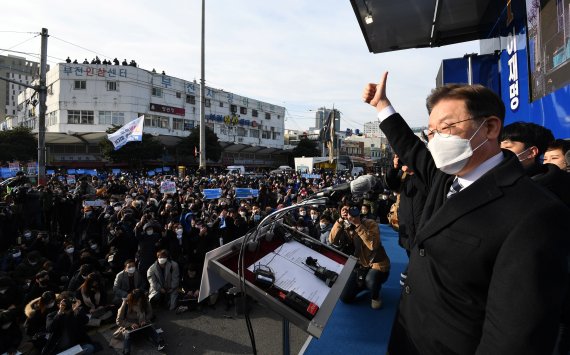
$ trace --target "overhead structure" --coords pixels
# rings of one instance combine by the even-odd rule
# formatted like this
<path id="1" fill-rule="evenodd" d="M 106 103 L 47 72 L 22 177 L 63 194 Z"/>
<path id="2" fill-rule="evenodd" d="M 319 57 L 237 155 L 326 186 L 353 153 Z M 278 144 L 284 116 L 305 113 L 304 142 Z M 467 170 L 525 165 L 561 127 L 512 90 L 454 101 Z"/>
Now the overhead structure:
<path id="1" fill-rule="evenodd" d="M 489 31 L 500 16 L 500 12 L 505 6 L 505 1 L 489 0 L 350 0 L 370 53 L 380 53 L 413 48 L 434 47 L 487 38 Z"/>

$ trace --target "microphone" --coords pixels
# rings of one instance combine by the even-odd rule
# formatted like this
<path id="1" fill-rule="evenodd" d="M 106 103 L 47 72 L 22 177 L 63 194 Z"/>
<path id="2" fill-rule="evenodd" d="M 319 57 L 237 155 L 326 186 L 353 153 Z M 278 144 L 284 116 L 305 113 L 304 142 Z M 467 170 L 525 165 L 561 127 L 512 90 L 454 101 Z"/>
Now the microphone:
<path id="1" fill-rule="evenodd" d="M 328 287 L 332 287 L 336 281 L 338 277 L 337 273 L 319 265 L 317 260 L 309 256 L 306 260 L 305 264 L 314 271 L 314 275 L 321 280 L 325 282 Z"/>
<path id="2" fill-rule="evenodd" d="M 360 197 L 364 194 L 374 189 L 377 183 L 376 178 L 372 175 L 363 175 L 350 182 L 340 184 L 322 189 L 314 196 L 318 198 L 321 197 L 331 197 L 343 192 L 349 192 L 356 197 Z"/>
<path id="3" fill-rule="evenodd" d="M 349 183 L 344 183 L 333 186 L 325 188 L 320 190 L 319 192 L 315 194 L 315 197 L 319 198 L 320 197 L 328 197 L 332 196 L 337 193 L 342 192 L 347 192 L 351 190 L 351 184 Z"/>

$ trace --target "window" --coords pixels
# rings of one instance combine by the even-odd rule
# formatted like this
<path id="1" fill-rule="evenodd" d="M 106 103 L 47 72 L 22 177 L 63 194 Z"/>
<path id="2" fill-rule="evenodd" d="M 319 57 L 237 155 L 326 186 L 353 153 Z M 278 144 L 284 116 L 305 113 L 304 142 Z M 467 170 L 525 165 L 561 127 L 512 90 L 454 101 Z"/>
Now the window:
<path id="1" fill-rule="evenodd" d="M 110 124 L 117 125 L 123 125 L 124 123 L 124 112 L 99 111 L 98 122 L 99 124 L 103 124 L 110 125 Z"/>
<path id="2" fill-rule="evenodd" d="M 106 83 L 107 91 L 117 91 L 117 87 L 118 85 L 116 81 L 107 81 Z"/>
<path id="3" fill-rule="evenodd" d="M 168 117 L 151 115 L 145 115 L 145 121 L 144 125 L 148 127 L 163 128 L 169 128 L 169 121 Z"/>
<path id="4" fill-rule="evenodd" d="M 250 129 L 250 137 L 257 138 L 259 138 L 259 130 L 257 129 Z"/>
<path id="5" fill-rule="evenodd" d="M 193 95 L 186 95 L 186 103 L 189 104 L 195 105 L 195 96 Z"/>
<path id="6" fill-rule="evenodd" d="M 272 132 L 273 138 L 273 140 L 278 140 L 280 137 L 280 132 Z"/>
<path id="7" fill-rule="evenodd" d="M 271 139 L 271 131 L 264 131 L 266 130 L 262 131 L 262 139 Z"/>
<path id="8" fill-rule="evenodd" d="M 265 113 L 265 119 L 269 119 L 267 120 L 271 119 L 271 114 L 269 113 Z"/>
<path id="9" fill-rule="evenodd" d="M 93 111 L 81 110 L 68 110 L 67 112 L 68 124 L 94 124 L 94 113 Z"/>
<path id="10" fill-rule="evenodd" d="M 205 99 L 205 107 L 211 107 L 211 100 L 209 99 Z"/>
<path id="11" fill-rule="evenodd" d="M 162 97 L 163 93 L 162 95 L 162 90 L 161 88 L 153 87 L 152 90 L 152 96 L 158 97 Z"/>
<path id="12" fill-rule="evenodd" d="M 237 136 L 241 137 L 245 137 L 247 136 L 247 132 L 245 128 L 241 127 L 237 127 Z"/>
<path id="13" fill-rule="evenodd" d="M 254 109 L 252 109 L 252 117 L 258 117 L 258 111 Z"/>
<path id="14" fill-rule="evenodd" d="M 247 108 L 243 107 L 240 107 L 240 114 L 247 114 Z"/>
<path id="15" fill-rule="evenodd" d="M 78 80 L 74 81 L 74 89 L 77 90 L 82 90 L 86 89 L 86 81 L 82 80 Z"/>
<path id="16" fill-rule="evenodd" d="M 176 96 L 177 98 L 181 98 L 181 93 L 180 92 L 176 92 Z"/>
<path id="17" fill-rule="evenodd" d="M 281 118 L 280 115 L 277 115 L 277 119 L 280 119 Z"/>
<path id="18" fill-rule="evenodd" d="M 237 105 L 232 105 L 234 104 L 230 105 L 230 112 L 235 113 L 237 112 Z"/>
<path id="19" fill-rule="evenodd" d="M 56 111 L 52 111 L 46 115 L 46 126 L 51 126 L 57 124 L 57 120 Z"/>
<path id="20" fill-rule="evenodd" d="M 219 103 L 219 107 L 224 107 L 224 104 L 221 100 Z"/>
<path id="21" fill-rule="evenodd" d="M 184 119 L 180 118 L 174 118 L 173 121 L 173 129 L 176 130 L 184 130 Z"/>

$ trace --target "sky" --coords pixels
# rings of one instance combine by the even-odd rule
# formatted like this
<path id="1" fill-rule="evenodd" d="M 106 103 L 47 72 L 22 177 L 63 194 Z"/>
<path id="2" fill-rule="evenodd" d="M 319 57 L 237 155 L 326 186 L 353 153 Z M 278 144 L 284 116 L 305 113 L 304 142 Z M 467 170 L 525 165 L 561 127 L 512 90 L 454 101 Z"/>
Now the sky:
<path id="1" fill-rule="evenodd" d="M 388 96 L 394 106 L 412 126 L 424 126 L 427 121 L 425 99 L 434 85 L 441 60 L 479 51 L 478 41 L 437 48 L 415 49 L 378 54 L 369 52 L 349 0 L 294 0 L 280 1 L 254 0 L 207 0 L 206 4 L 205 69 L 206 85 L 287 108 L 284 128 L 305 130 L 314 125 L 315 112 L 319 107 L 336 108 L 341 112 L 341 129 L 362 129 L 365 122 L 376 121 L 374 108 L 362 102 L 361 95 L 365 84 L 378 81 L 383 71 L 389 71 L 387 90 Z M 39 62 L 41 28 L 48 28 L 48 64 L 63 62 L 68 56 L 81 62 L 86 58 L 90 60 L 97 55 L 102 59 L 135 60 L 141 68 L 163 70 L 169 75 L 188 80 L 201 80 L 201 0 L 126 0 L 83 2 L 33 0 L 19 1 L 8 0 L 2 4 L 4 16 L 0 28 L 0 55 L 17 55 Z"/>

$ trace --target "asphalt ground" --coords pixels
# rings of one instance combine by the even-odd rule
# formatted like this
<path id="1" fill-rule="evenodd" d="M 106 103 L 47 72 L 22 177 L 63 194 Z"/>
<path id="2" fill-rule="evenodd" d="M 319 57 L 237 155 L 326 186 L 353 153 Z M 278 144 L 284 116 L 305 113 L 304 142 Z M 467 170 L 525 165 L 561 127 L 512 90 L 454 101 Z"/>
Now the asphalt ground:
<path id="1" fill-rule="evenodd" d="M 167 347 L 159 352 L 151 342 L 142 336 L 134 339 L 132 344 L 131 355 L 162 354 L 254 354 L 248 334 L 244 315 L 237 312 L 235 307 L 227 307 L 222 299 L 214 306 L 206 306 L 199 310 L 187 311 L 178 315 L 173 311 L 159 309 L 155 312 L 157 316 L 155 323 L 156 327 L 163 329 Z M 257 353 L 263 355 L 283 354 L 282 338 L 283 330 L 283 322 L 281 317 L 262 304 L 251 301 L 250 319 L 254 330 Z M 103 346 L 103 350 L 97 354 L 120 354 L 122 350 L 109 347 L 109 341 L 116 327 L 110 323 L 90 332 L 91 338 Z M 289 327 L 289 338 L 290 354 L 299 354 L 309 335 L 290 322 Z"/>

